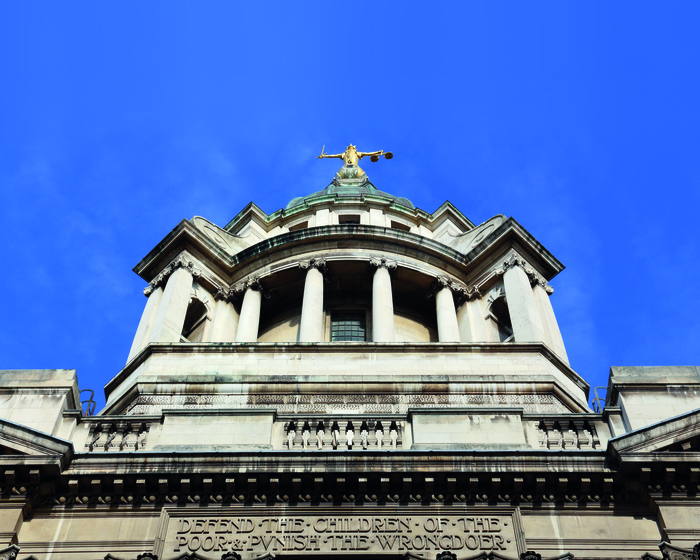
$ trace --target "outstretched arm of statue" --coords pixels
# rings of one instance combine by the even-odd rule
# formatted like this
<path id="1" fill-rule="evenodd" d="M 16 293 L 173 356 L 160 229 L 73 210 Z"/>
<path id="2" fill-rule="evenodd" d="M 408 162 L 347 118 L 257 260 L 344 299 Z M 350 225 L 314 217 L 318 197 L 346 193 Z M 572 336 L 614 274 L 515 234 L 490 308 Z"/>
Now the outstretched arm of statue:
<path id="1" fill-rule="evenodd" d="M 371 156 L 375 155 L 379 156 L 384 154 L 383 150 L 378 150 L 380 151 L 370 152 L 358 152 L 357 154 L 359 158 L 361 158 L 365 156 Z"/>
<path id="2" fill-rule="evenodd" d="M 343 154 L 328 154 L 324 153 L 325 146 L 324 146 L 320 155 L 316 157 L 316 159 L 329 158 L 341 158 L 345 155 Z"/>

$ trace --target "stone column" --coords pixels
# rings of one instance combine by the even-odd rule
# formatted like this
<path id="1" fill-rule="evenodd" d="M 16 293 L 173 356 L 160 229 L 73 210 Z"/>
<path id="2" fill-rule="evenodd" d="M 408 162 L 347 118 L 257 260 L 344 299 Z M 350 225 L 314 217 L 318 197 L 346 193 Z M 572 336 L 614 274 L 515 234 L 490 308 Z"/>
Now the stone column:
<path id="1" fill-rule="evenodd" d="M 150 333 L 154 320 L 155 314 L 163 295 L 163 290 L 161 286 L 153 287 L 150 286 L 144 290 L 150 292 L 133 341 L 127 360 L 127 363 L 147 345 Z"/>
<path id="2" fill-rule="evenodd" d="M 484 316 L 480 295 L 477 290 L 473 299 L 467 299 L 458 310 L 458 320 L 460 335 L 461 342 L 487 342 L 485 327 L 486 322 Z"/>
<path id="3" fill-rule="evenodd" d="M 326 263 L 324 259 L 311 259 L 300 262 L 300 268 L 307 270 L 306 274 L 299 332 L 299 342 L 323 342 L 323 310 L 324 278 L 322 270 L 325 268 Z"/>
<path id="4" fill-rule="evenodd" d="M 505 291 L 514 335 L 515 342 L 546 342 L 545 335 L 539 311 L 527 272 L 525 262 L 514 254 L 504 265 L 505 271 L 503 275 Z M 529 267 L 528 272 L 534 273 Z"/>
<path id="5" fill-rule="evenodd" d="M 232 290 L 228 290 L 220 289 L 215 296 L 216 302 L 213 314 L 212 324 L 209 329 L 207 340 L 209 342 L 235 342 L 239 318 L 231 299 L 235 297 Z"/>
<path id="6" fill-rule="evenodd" d="M 180 342 L 181 335 L 193 285 L 193 269 L 183 260 L 178 260 L 168 266 L 171 270 L 155 315 L 148 342 Z"/>
<path id="7" fill-rule="evenodd" d="M 372 300 L 372 338 L 373 342 L 395 342 L 395 328 L 392 287 L 391 282 L 390 271 L 397 269 L 397 262 L 382 257 L 370 259 L 370 265 L 377 267 L 373 277 Z"/>
<path id="8" fill-rule="evenodd" d="M 253 279 L 239 285 L 234 289 L 239 292 L 244 290 L 244 294 L 238 324 L 236 336 L 236 342 L 256 342 L 258 337 L 260 314 L 262 295 L 262 287 L 257 279 Z"/>
<path id="9" fill-rule="evenodd" d="M 568 363 L 568 358 L 563 340 L 549 297 L 552 292 L 552 288 L 543 281 L 538 283 L 533 287 L 534 296 L 540 311 L 546 336 L 547 336 L 547 343 L 550 347 L 564 362 Z"/>
<path id="10" fill-rule="evenodd" d="M 436 279 L 435 294 L 438 331 L 438 336 L 439 342 L 460 342 L 460 335 L 454 298 L 452 293 L 454 285 L 448 278 L 442 277 Z"/>

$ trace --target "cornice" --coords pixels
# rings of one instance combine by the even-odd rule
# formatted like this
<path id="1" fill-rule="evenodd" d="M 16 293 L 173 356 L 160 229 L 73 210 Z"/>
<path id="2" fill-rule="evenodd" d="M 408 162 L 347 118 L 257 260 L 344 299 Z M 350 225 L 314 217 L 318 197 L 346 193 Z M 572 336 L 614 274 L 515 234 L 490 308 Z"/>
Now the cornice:
<path id="1" fill-rule="evenodd" d="M 360 342 L 348 344 L 328 343 L 290 343 L 151 343 L 139 352 L 120 372 L 105 385 L 105 394 L 107 398 L 114 391 L 153 354 L 162 353 L 174 354 L 181 353 L 193 354 L 222 353 L 299 354 L 334 353 L 347 354 L 350 349 L 353 353 L 393 353 L 397 352 L 416 353 L 463 353 L 467 354 L 482 353 L 531 353 L 540 354 L 551 363 L 568 379 L 583 390 L 587 396 L 590 387 L 582 378 L 543 343 L 382 343 L 366 343 Z M 571 406 L 585 409 L 586 405 L 577 400 L 569 402 Z"/>
<path id="2" fill-rule="evenodd" d="M 134 271 L 147 281 L 152 281 L 163 268 L 162 257 L 175 255 L 187 249 L 202 253 L 211 263 L 225 274 L 234 276 L 237 268 L 255 259 L 268 260 L 275 253 L 284 252 L 293 247 L 314 242 L 328 242 L 353 240 L 376 242 L 390 259 L 392 252 L 386 250 L 386 244 L 395 244 L 399 247 L 410 247 L 418 253 L 431 255 L 463 271 L 466 277 L 487 259 L 498 258 L 498 253 L 516 244 L 521 252 L 527 253 L 530 266 L 534 270 L 533 263 L 537 262 L 545 280 L 554 276 L 563 269 L 563 265 L 513 219 L 509 218 L 498 228 L 471 251 L 465 255 L 437 241 L 415 234 L 394 229 L 367 225 L 349 224 L 315 227 L 282 234 L 260 242 L 233 255 L 229 255 L 188 221 L 183 221 L 135 267 Z M 396 252 L 404 254 L 404 248 Z"/>

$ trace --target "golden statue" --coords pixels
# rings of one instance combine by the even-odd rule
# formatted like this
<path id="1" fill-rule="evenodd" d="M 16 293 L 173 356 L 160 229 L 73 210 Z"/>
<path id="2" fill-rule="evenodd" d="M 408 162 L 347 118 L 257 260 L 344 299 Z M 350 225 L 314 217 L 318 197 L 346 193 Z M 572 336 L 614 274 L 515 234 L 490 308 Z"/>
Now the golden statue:
<path id="1" fill-rule="evenodd" d="M 366 156 L 370 156 L 370 160 L 373 162 L 379 161 L 379 157 L 383 155 L 386 159 L 391 159 L 393 156 L 392 152 L 384 152 L 383 150 L 372 152 L 358 152 L 355 146 L 349 145 L 344 153 L 340 154 L 328 154 L 324 153 L 325 145 L 322 149 L 321 153 L 316 159 L 329 158 L 336 158 L 344 160 L 344 166 L 340 169 L 336 175 L 336 180 L 351 179 L 365 179 L 367 174 L 358 166 L 358 161 Z"/>

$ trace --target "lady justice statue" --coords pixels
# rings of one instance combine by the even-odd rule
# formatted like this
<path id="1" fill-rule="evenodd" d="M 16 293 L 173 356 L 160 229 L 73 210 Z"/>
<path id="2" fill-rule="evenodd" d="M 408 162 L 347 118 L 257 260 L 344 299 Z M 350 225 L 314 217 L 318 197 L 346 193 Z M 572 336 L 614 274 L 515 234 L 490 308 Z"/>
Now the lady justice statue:
<path id="1" fill-rule="evenodd" d="M 384 152 L 383 150 L 372 152 L 358 152 L 355 146 L 349 145 L 344 153 L 340 154 L 328 154 L 324 153 L 325 145 L 317 159 L 328 158 L 336 158 L 344 160 L 344 166 L 337 172 L 335 177 L 336 181 L 341 181 L 351 179 L 359 179 L 363 181 L 367 180 L 365 171 L 358 166 L 358 161 L 365 156 L 370 156 L 370 160 L 373 162 L 379 161 L 379 157 L 383 155 L 386 159 L 391 159 L 393 156 L 392 152 Z"/>

